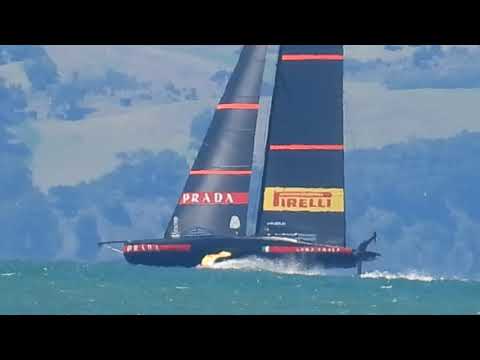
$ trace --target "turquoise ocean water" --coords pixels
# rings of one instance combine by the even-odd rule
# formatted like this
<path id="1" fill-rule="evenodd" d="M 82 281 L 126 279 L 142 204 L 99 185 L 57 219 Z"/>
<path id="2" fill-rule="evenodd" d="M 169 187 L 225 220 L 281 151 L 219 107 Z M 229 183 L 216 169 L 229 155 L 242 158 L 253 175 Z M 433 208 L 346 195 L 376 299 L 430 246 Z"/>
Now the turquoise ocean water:
<path id="1" fill-rule="evenodd" d="M 332 273 L 321 270 L 303 270 L 294 264 L 281 264 L 255 259 L 228 261 L 218 265 L 213 269 L 170 269 L 133 266 L 120 262 L 86 264 L 62 262 L 50 263 L 35 263 L 20 261 L 0 262 L 0 314 L 330 314 L 480 314 L 480 282 L 463 279 L 444 279 L 413 272 L 398 274 L 375 272 L 368 272 L 361 278 L 354 277 L 352 272 Z"/>

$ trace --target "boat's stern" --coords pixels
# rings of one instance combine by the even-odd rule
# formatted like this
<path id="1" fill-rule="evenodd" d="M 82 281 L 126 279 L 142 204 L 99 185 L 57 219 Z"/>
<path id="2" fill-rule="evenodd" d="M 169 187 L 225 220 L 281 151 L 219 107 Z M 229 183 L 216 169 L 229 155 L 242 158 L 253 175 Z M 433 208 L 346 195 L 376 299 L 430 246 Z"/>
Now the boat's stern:
<path id="1" fill-rule="evenodd" d="M 269 258 L 276 259 L 290 257 L 307 266 L 321 266 L 325 268 L 352 268 L 356 266 L 357 258 L 353 249 L 345 247 L 326 245 L 289 245 L 266 246 L 262 247 L 262 253 Z"/>

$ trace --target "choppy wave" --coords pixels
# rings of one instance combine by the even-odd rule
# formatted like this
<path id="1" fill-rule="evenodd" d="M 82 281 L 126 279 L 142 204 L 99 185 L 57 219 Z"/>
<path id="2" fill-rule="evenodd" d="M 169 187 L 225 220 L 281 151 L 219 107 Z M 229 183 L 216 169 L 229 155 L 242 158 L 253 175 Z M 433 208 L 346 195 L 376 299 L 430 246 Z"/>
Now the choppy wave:
<path id="1" fill-rule="evenodd" d="M 375 279 L 398 280 L 405 280 L 427 282 L 437 281 L 452 280 L 462 280 L 460 279 L 447 279 L 443 277 L 436 277 L 429 274 L 424 273 L 415 271 L 410 271 L 403 273 L 392 273 L 385 271 L 374 271 L 372 272 L 368 272 L 361 275 L 361 278 L 366 279 Z"/>
<path id="2" fill-rule="evenodd" d="M 297 262 L 282 260 L 271 260 L 254 257 L 249 258 L 228 260 L 220 262 L 208 267 L 198 267 L 203 269 L 218 270 L 257 271 L 261 271 L 289 275 L 318 276 L 350 276 L 357 277 L 350 272 L 342 270 L 329 269 L 325 269 L 320 266 L 313 268 L 308 268 Z M 386 271 L 374 270 L 361 275 L 362 279 L 406 280 L 423 282 L 446 281 L 463 281 L 461 282 L 473 281 L 457 277 L 451 277 L 435 276 L 424 272 L 413 270 L 404 272 L 394 273 Z"/>
<path id="3" fill-rule="evenodd" d="M 228 260 L 212 265 L 207 269 L 225 270 L 257 271 L 266 271 L 274 273 L 293 275 L 316 276 L 323 276 L 328 274 L 325 269 L 319 267 L 313 268 L 306 268 L 297 262 L 277 260 L 271 260 L 254 257 L 249 257 L 251 258 Z"/>
<path id="4" fill-rule="evenodd" d="M 344 314 L 360 315 L 373 314 L 383 315 L 394 314 L 424 315 L 453 314 L 480 314 L 479 296 L 480 282 L 471 279 L 467 282 L 453 281 L 451 275 L 402 270 L 386 272 L 381 268 L 368 268 L 362 279 L 355 275 L 355 269 L 348 269 L 343 272 L 326 269 L 305 269 L 299 264 L 253 258 L 241 260 L 232 260 L 217 264 L 210 270 L 198 270 L 139 266 L 135 267 L 119 262 L 82 265 L 75 263 L 54 263 L 42 264 L 26 262 L 0 262 L 0 284 L 6 296 L 0 296 L 0 314 L 31 314 L 35 315 L 52 314 L 98 315 L 123 314 L 240 315 L 273 314 L 297 315 Z M 25 292 L 25 283 L 30 290 Z"/>
<path id="5" fill-rule="evenodd" d="M 384 271 L 374 271 L 372 272 L 368 272 L 361 275 L 361 278 L 366 279 L 377 279 L 396 280 L 400 279 L 405 280 L 416 281 L 431 282 L 438 279 L 430 275 L 419 273 L 414 271 L 405 273 L 392 273 Z M 442 278 L 439 279 L 442 280 Z"/>
<path id="6" fill-rule="evenodd" d="M 3 273 L 1 274 L 0 275 L 0 276 L 4 277 L 8 277 L 16 275 L 16 273 Z"/>

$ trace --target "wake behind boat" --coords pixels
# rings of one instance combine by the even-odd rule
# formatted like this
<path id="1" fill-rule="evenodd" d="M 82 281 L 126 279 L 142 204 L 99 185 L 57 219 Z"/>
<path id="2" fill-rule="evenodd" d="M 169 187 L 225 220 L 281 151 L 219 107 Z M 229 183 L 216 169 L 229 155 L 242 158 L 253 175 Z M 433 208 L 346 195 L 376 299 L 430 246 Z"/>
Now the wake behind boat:
<path id="1" fill-rule="evenodd" d="M 376 234 L 356 249 L 347 247 L 345 226 L 343 110 L 343 45 L 280 45 L 268 132 L 261 190 L 261 202 L 258 210 L 255 236 L 246 235 L 247 215 L 260 94 L 265 65 L 267 45 L 253 45 L 244 47 L 200 149 L 163 239 L 135 241 L 104 242 L 99 245 L 119 243 L 124 244 L 122 251 L 128 263 L 158 266 L 180 266 L 189 267 L 212 264 L 219 261 L 255 256 L 269 259 L 292 258 L 305 265 L 322 266 L 326 268 L 356 268 L 360 274 L 362 262 L 373 260 L 380 255 L 366 250 L 376 238 Z"/>

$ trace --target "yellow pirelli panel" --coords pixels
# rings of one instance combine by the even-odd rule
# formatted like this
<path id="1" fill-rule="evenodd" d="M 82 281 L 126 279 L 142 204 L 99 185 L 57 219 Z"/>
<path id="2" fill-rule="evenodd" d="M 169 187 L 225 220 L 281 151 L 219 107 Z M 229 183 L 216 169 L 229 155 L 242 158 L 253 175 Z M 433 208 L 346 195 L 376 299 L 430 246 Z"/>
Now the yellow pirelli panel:
<path id="1" fill-rule="evenodd" d="M 263 210 L 266 211 L 289 212 L 335 212 L 344 213 L 344 190 L 335 188 L 289 188 L 271 187 L 265 188 Z"/>

